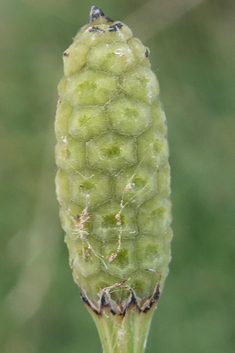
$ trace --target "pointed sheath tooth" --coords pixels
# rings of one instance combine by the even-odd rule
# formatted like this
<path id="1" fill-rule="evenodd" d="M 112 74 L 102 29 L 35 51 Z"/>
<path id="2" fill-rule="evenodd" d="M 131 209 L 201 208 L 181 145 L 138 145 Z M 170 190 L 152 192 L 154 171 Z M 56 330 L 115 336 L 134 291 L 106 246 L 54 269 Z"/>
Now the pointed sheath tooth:
<path id="1" fill-rule="evenodd" d="M 166 118 L 159 100 L 159 85 L 156 75 L 152 72 L 149 60 L 150 52 L 138 39 L 134 38 L 130 29 L 120 21 L 115 22 L 108 18 L 99 7 L 93 5 L 87 24 L 80 29 L 69 48 L 63 53 L 64 74 L 59 85 L 59 97 L 55 125 L 57 144 L 55 152 L 57 166 L 56 187 L 57 197 L 61 207 L 60 212 L 61 224 L 66 233 L 65 240 L 69 250 L 70 263 L 75 281 L 80 289 L 81 297 L 96 322 L 105 352 L 142 353 L 144 349 L 152 314 L 160 295 L 168 270 L 172 232 L 170 227 L 171 219 L 169 151 L 167 137 Z M 140 339 L 137 345 L 136 336 Z M 128 330 L 128 338 L 124 337 Z"/>

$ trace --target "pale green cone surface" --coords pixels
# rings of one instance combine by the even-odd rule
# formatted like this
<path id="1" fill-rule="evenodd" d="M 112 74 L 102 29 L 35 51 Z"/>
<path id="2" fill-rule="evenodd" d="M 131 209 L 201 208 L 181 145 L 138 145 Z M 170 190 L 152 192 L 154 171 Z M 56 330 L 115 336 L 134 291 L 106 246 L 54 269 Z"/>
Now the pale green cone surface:
<path id="1" fill-rule="evenodd" d="M 100 297 L 106 293 L 106 305 L 116 312 L 128 305 L 124 300 L 134 293 L 137 307 L 143 311 L 156 291 L 156 285 L 160 290 L 169 271 L 171 232 L 170 173 L 168 161 L 169 153 L 167 139 L 166 119 L 159 100 L 159 85 L 155 74 L 150 70 L 149 51 L 138 39 L 134 38 L 130 29 L 121 22 L 115 22 L 105 17 L 100 8 L 92 7 L 88 24 L 81 28 L 74 39 L 73 43 L 64 53 L 64 75 L 59 85 L 59 99 L 56 117 L 55 128 L 57 138 L 56 161 L 58 168 L 56 179 L 57 196 L 61 207 L 60 214 L 62 226 L 66 233 L 66 242 L 69 248 L 70 262 L 75 280 L 81 289 L 83 298 L 93 310 L 101 311 Z"/>

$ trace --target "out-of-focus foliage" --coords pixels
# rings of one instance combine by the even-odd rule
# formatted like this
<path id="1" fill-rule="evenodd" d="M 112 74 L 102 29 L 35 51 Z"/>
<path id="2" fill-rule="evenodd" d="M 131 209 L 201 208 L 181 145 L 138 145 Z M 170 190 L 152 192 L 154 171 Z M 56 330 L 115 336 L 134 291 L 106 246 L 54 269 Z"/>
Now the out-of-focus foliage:
<path id="1" fill-rule="evenodd" d="M 235 164 L 235 64 L 235 4 L 233 0 L 189 1 L 153 0 L 145 4 L 140 1 L 130 0 L 110 1 L 102 0 L 95 4 L 91 1 L 59 0 L 0 0 L 0 145 L 1 235 L 0 258 L 0 347 L 1 353 L 76 353 L 102 352 L 94 324 L 79 298 L 79 291 L 73 282 L 68 262 L 68 255 L 58 217 L 58 206 L 55 198 L 54 185 L 55 168 L 53 154 L 55 142 L 53 128 L 57 94 L 56 87 L 62 74 L 62 53 L 70 44 L 77 29 L 85 23 L 92 5 L 99 5 L 107 15 L 116 20 L 121 20 L 131 27 L 133 31 L 151 50 L 150 57 L 153 69 L 159 78 L 161 89 L 161 97 L 168 119 L 172 174 L 173 223 L 174 235 L 170 273 L 152 325 L 147 352 L 214 353 L 233 353 L 235 348 L 234 326 L 235 292 L 234 282 L 235 230 L 235 190 L 234 186 Z"/>

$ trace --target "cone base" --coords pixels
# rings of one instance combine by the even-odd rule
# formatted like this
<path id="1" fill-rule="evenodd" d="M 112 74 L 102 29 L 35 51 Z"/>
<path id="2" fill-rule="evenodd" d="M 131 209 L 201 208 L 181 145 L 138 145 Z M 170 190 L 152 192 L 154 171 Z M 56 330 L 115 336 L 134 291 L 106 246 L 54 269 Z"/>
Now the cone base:
<path id="1" fill-rule="evenodd" d="M 148 334 L 153 314 L 160 296 L 160 283 L 158 283 L 152 296 L 152 297 L 142 300 L 136 296 L 135 292 L 129 287 L 130 295 L 128 299 L 121 303 L 117 303 L 111 299 L 109 292 L 111 288 L 106 288 L 101 294 L 100 302 L 96 305 L 91 302 L 84 291 L 80 288 L 81 293 L 81 297 L 96 324 L 102 344 L 103 353 L 143 353 L 146 347 Z M 122 282 L 115 285 L 117 286 L 124 287 L 125 282 Z"/>

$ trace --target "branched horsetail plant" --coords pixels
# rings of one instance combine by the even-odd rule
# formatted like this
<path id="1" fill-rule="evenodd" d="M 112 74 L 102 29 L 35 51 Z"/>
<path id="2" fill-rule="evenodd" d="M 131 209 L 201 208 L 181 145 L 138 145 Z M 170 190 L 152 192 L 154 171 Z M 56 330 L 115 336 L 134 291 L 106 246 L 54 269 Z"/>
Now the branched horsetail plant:
<path id="1" fill-rule="evenodd" d="M 62 226 L 66 233 L 65 240 L 69 249 L 70 263 L 75 281 L 80 289 L 81 297 L 95 322 L 100 336 L 104 353 L 139 353 L 144 352 L 151 320 L 167 275 L 170 258 L 170 244 L 172 237 L 171 222 L 170 181 L 170 170 L 168 162 L 169 151 L 166 136 L 167 131 L 165 115 L 159 101 L 159 86 L 156 76 L 150 69 L 149 50 L 138 39 L 134 38 L 130 29 L 123 23 L 114 21 L 104 15 L 100 8 L 92 6 L 88 23 L 78 31 L 71 46 L 63 53 L 64 67 L 64 75 L 59 85 L 59 98 L 55 126 L 57 141 L 55 156 L 58 169 L 56 180 L 57 197 L 60 204 L 60 215 Z"/>

